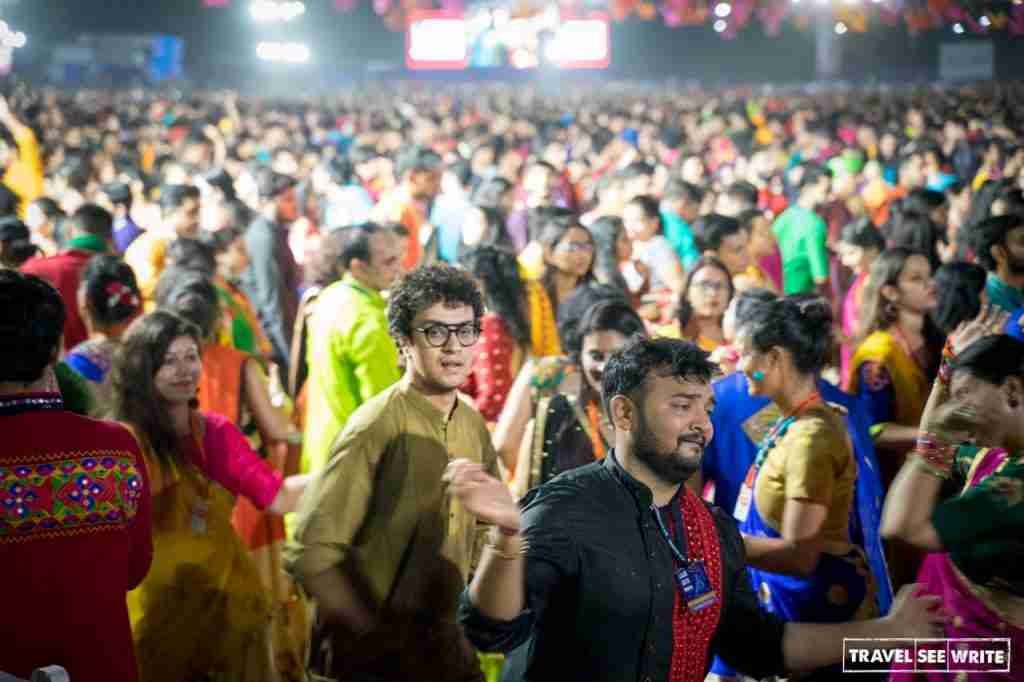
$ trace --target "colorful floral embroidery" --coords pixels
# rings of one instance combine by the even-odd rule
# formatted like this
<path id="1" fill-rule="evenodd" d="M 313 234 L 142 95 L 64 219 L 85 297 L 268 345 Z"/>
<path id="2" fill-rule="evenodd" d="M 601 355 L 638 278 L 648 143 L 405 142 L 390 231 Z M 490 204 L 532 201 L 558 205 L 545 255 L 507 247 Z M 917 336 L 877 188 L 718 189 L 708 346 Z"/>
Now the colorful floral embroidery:
<path id="1" fill-rule="evenodd" d="M 73 530 L 98 530 L 128 522 L 136 515 L 142 491 L 143 481 L 133 459 L 122 452 L 42 463 L 0 467 L 0 542 L 44 536 L 55 532 Z"/>

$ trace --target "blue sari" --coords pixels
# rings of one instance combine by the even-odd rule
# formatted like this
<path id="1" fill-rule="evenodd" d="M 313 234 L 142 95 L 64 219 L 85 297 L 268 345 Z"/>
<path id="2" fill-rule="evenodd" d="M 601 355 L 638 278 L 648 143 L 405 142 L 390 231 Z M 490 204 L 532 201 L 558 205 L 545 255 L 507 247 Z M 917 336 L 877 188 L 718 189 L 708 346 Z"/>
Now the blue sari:
<path id="1" fill-rule="evenodd" d="M 702 466 L 703 480 L 715 484 L 714 504 L 730 512 L 734 509 L 743 482 L 756 457 L 757 445 L 744 427 L 755 421 L 762 421 L 766 430 L 779 412 L 767 398 L 749 396 L 746 375 L 737 372 L 713 383 L 716 405 L 712 417 L 714 436 L 705 451 Z M 847 411 L 846 419 L 858 470 L 850 529 L 850 542 L 864 549 L 875 583 L 876 604 L 881 616 L 887 613 L 891 606 L 893 595 L 879 530 L 884 497 L 872 438 L 870 432 L 871 421 L 862 404 L 855 398 L 825 380 L 819 379 L 818 388 L 823 400 L 839 405 Z M 736 674 L 717 657 L 710 672 L 729 677 Z M 755 588 L 759 583 L 751 581 Z"/>
<path id="2" fill-rule="evenodd" d="M 714 382 L 713 388 L 717 404 L 712 419 L 715 433 L 705 452 L 702 468 L 705 480 L 715 484 L 714 504 L 730 512 L 735 508 L 739 491 L 757 452 L 757 444 L 743 427 L 753 419 L 763 421 L 766 429 L 778 414 L 767 398 L 749 396 L 746 376 L 738 372 Z M 879 531 L 883 494 L 873 442 L 870 433 L 870 419 L 859 401 L 827 381 L 819 379 L 818 388 L 823 400 L 843 407 L 847 412 L 846 419 L 858 470 L 855 488 L 854 507 L 850 522 L 850 538 L 852 543 L 863 548 L 877 585 L 877 604 L 880 614 L 888 613 L 893 597 Z"/>

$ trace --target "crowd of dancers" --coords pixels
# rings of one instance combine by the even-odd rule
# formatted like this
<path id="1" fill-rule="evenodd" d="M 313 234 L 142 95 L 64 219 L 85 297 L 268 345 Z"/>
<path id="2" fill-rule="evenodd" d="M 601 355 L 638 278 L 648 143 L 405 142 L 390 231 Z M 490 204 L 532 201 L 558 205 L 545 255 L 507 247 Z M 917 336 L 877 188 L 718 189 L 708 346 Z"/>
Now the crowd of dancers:
<path id="1" fill-rule="evenodd" d="M 210 91 L 183 97 L 157 92 L 54 91 L 19 85 L 0 104 L 0 388 L 0 558 L 8 616 L 0 627 L 0 671 L 27 679 L 36 667 L 63 665 L 72 680 L 161 682 L 335 680 L 339 682 L 576 680 L 837 679 L 846 638 L 1010 638 L 1013 659 L 1024 654 L 1024 329 L 1024 125 L 1019 84 L 877 92 L 652 91 L 638 86 L 549 92 L 484 85 L 446 88 L 388 87 L 283 103 Z M 1016 664 L 1009 674 L 961 673 L 963 680 L 1021 679 Z M 945 679 L 907 670 L 891 679 Z"/>

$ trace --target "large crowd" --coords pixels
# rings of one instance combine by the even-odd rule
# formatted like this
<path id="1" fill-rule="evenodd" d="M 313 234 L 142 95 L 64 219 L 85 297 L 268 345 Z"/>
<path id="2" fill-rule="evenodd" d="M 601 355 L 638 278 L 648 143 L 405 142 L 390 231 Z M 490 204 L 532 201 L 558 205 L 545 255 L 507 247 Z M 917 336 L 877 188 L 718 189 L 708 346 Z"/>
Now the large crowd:
<path id="1" fill-rule="evenodd" d="M 73 682 L 586 680 L 837 679 L 845 638 L 1010 638 L 1013 657 L 1024 656 L 1024 329 L 1024 86 L 1010 83 L 953 88 L 764 92 L 571 87 L 557 93 L 502 86 L 388 86 L 278 102 L 222 92 L 59 91 L 19 84 L 0 100 L 0 532 L 1 593 L 9 615 L 0 626 L 0 670 L 26 679 L 39 667 L 63 665 Z M 943 679 L 907 670 L 892 679 Z"/>

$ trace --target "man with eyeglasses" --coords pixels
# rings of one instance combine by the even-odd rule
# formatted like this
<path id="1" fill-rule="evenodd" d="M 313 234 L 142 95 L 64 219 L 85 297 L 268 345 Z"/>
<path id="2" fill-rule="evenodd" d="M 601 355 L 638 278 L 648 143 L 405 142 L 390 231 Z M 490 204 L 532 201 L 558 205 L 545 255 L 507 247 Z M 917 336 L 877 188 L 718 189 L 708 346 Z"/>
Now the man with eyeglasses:
<path id="1" fill-rule="evenodd" d="M 447 494 L 441 478 L 451 459 L 468 458 L 493 475 L 497 473 L 497 460 L 484 419 L 456 392 L 470 374 L 484 308 L 481 295 L 470 275 L 444 264 L 412 270 L 392 291 L 388 308 L 389 329 L 404 358 L 406 369 L 403 379 L 356 409 L 331 448 L 331 460 L 313 482 L 302 501 L 295 539 L 286 549 L 285 566 L 316 603 L 309 668 L 315 679 L 352 681 L 417 680 L 432 682 L 483 682 L 477 656 L 456 621 L 455 611 L 481 537 L 474 517 Z"/>

